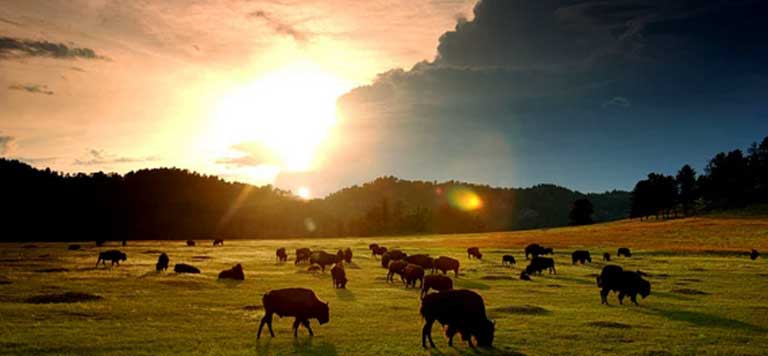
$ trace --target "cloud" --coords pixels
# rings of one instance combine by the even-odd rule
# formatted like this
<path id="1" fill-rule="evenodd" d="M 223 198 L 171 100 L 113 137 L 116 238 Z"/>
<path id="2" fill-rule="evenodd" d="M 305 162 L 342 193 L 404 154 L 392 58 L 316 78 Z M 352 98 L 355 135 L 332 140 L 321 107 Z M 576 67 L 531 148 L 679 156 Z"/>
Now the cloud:
<path id="1" fill-rule="evenodd" d="M 309 35 L 307 32 L 299 30 L 292 25 L 283 22 L 276 18 L 270 13 L 260 10 L 249 12 L 248 17 L 251 18 L 260 19 L 264 21 L 277 33 L 289 36 L 298 42 L 307 42 Z"/>
<path id="2" fill-rule="evenodd" d="M 4 135 L 0 135 L 0 155 L 4 155 L 10 153 L 15 147 L 15 138 L 11 136 Z"/>
<path id="3" fill-rule="evenodd" d="M 31 93 L 49 95 L 53 95 L 54 93 L 53 91 L 48 89 L 47 85 L 33 84 L 13 84 L 8 87 L 9 90 L 15 90 L 26 91 Z"/>
<path id="4" fill-rule="evenodd" d="M 617 96 L 606 102 L 603 105 L 604 108 L 610 108 L 614 107 L 619 108 L 627 108 L 631 106 L 631 102 L 626 98 Z"/>
<path id="5" fill-rule="evenodd" d="M 254 167 L 264 165 L 279 165 L 280 162 L 275 158 L 276 156 L 273 151 L 258 142 L 243 142 L 230 147 L 231 150 L 237 152 L 237 157 L 224 157 L 217 160 L 216 163 L 225 165 L 229 167 L 233 167 L 237 168 L 244 167 Z"/>
<path id="6" fill-rule="evenodd" d="M 40 164 L 44 164 L 56 162 L 58 159 L 58 157 L 13 157 L 13 160 L 14 159 L 34 165 Z"/>
<path id="7" fill-rule="evenodd" d="M 48 57 L 58 59 L 95 59 L 108 60 L 108 58 L 98 54 L 94 50 L 89 48 L 71 47 L 65 44 L 52 42 L 13 38 L 0 36 L 0 59 L 20 57 Z"/>
<path id="8" fill-rule="evenodd" d="M 120 156 L 103 151 L 105 150 L 89 149 L 84 157 L 74 160 L 72 164 L 76 165 L 87 166 L 102 165 L 119 164 L 156 161 L 159 159 L 153 156 L 143 157 L 130 157 Z"/>

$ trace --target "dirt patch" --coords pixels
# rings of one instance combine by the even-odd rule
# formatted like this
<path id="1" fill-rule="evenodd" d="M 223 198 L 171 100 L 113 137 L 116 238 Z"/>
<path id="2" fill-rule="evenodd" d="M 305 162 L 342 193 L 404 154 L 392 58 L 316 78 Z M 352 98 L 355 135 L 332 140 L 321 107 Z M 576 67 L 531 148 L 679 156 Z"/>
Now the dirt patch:
<path id="1" fill-rule="evenodd" d="M 593 322 L 586 323 L 587 326 L 602 328 L 625 329 L 629 329 L 633 327 L 630 325 L 616 322 L 606 321 L 595 321 Z"/>
<path id="2" fill-rule="evenodd" d="M 49 268 L 45 269 L 39 269 L 34 271 L 34 272 L 43 273 L 48 273 L 65 272 L 69 272 L 69 269 L 65 268 Z"/>
<path id="3" fill-rule="evenodd" d="M 32 297 L 25 299 L 25 303 L 38 304 L 61 303 L 72 303 L 92 301 L 99 300 L 103 299 L 103 297 L 96 295 L 86 293 L 72 292 L 67 292 L 62 294 L 45 294 Z"/>
<path id="4" fill-rule="evenodd" d="M 516 278 L 510 276 L 494 275 L 489 275 L 485 276 L 479 278 L 482 280 L 512 280 Z"/>
<path id="5" fill-rule="evenodd" d="M 259 305 L 249 305 L 242 307 L 243 310 L 250 311 L 258 311 L 263 310 L 263 306 Z"/>
<path id="6" fill-rule="evenodd" d="M 708 295 L 711 293 L 704 292 L 699 290 L 688 288 L 683 288 L 679 289 L 672 290 L 673 294 L 674 293 L 689 295 Z"/>
<path id="7" fill-rule="evenodd" d="M 541 307 L 530 305 L 524 305 L 522 306 L 514 306 L 502 307 L 491 309 L 495 312 L 505 313 L 509 314 L 530 315 L 546 315 L 551 313 L 550 311 Z"/>

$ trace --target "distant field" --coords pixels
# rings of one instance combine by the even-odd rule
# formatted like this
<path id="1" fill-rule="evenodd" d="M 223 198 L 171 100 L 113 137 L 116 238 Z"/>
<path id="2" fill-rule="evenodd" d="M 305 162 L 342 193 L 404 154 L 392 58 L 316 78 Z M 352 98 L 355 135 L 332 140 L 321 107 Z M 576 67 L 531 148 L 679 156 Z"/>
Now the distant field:
<path id="1" fill-rule="evenodd" d="M 0 244 L 0 354 L 7 355 L 293 355 L 478 355 L 768 355 L 768 260 L 751 261 L 745 256 L 751 247 L 768 252 L 768 219 L 752 217 L 705 217 L 656 222 L 627 221 L 584 227 L 468 235 L 274 241 L 226 241 L 223 247 L 212 248 L 211 241 L 200 240 L 197 247 L 186 247 L 183 241 L 131 241 L 126 248 L 114 245 L 95 248 L 92 242 L 83 242 L 84 251 L 67 251 L 65 243 L 36 243 L 34 248 L 20 244 Z M 498 322 L 494 349 L 475 352 L 459 341 L 451 349 L 441 337 L 437 322 L 433 334 L 438 349 L 421 349 L 418 290 L 385 282 L 385 270 L 370 255 L 366 246 L 373 241 L 411 253 L 454 256 L 461 261 L 462 271 L 455 286 L 472 289 L 484 296 L 490 317 Z M 275 339 L 264 333 L 259 341 L 255 336 L 261 316 L 261 296 L 270 289 L 296 286 L 309 287 L 330 304 L 331 322 L 321 326 L 312 321 L 316 337 L 309 338 L 303 328 L 295 340 L 291 333 L 292 319 L 275 319 Z M 610 295 L 611 306 L 600 305 L 595 276 L 603 265 L 599 257 L 605 250 L 614 255 L 617 246 L 629 246 L 636 254 L 631 258 L 614 258 L 614 264 L 651 273 L 652 294 L 638 306 L 619 305 L 614 294 Z M 356 256 L 346 270 L 350 281 L 346 290 L 332 290 L 329 273 L 308 273 L 305 265 L 293 266 L 293 251 L 297 246 L 334 252 L 341 247 L 352 247 Z M 531 241 L 555 247 L 558 275 L 534 276 L 533 282 L 516 279 L 525 262 L 521 248 Z M 158 250 L 168 253 L 172 264 L 182 262 L 194 264 L 204 272 L 200 276 L 153 272 Z M 67 292 L 90 293 L 104 299 L 77 303 L 31 304 L 27 298 Z M 129 258 L 121 267 L 94 267 L 99 249 L 122 248 Z M 216 281 L 217 273 L 242 262 L 247 279 L 241 283 Z M 594 263 L 582 266 L 570 264 L 570 251 L 583 247 L 592 251 Z M 274 248 L 285 246 L 290 256 L 287 264 L 275 264 Z M 467 246 L 481 246 L 484 261 L 466 260 Z M 514 254 L 519 264 L 512 268 L 501 267 L 502 254 Z"/>

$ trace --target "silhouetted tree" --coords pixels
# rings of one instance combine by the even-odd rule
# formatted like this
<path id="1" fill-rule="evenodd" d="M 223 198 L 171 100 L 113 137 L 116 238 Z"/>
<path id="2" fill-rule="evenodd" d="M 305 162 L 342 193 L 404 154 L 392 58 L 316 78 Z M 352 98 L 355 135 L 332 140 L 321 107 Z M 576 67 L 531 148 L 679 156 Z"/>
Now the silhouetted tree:
<path id="1" fill-rule="evenodd" d="M 694 203 L 699 197 L 698 190 L 696 184 L 696 173 L 693 168 L 686 164 L 677 172 L 676 180 L 679 191 L 679 201 L 682 207 L 684 214 L 688 215 Z"/>
<path id="2" fill-rule="evenodd" d="M 585 225 L 593 223 L 592 216 L 594 209 L 592 203 L 587 198 L 582 198 L 574 201 L 572 208 L 569 214 L 570 224 L 573 225 Z"/>

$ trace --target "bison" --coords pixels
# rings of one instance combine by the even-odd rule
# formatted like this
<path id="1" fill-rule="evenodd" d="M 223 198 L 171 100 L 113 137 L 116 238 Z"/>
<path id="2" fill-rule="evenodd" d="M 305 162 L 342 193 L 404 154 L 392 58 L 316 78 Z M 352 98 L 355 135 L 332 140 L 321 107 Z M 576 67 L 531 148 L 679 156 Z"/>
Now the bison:
<path id="1" fill-rule="evenodd" d="M 577 250 L 572 253 L 572 264 L 576 264 L 578 262 L 582 264 L 586 263 L 587 262 L 591 263 L 592 261 L 590 253 L 586 250 Z"/>
<path id="2" fill-rule="evenodd" d="M 283 247 L 279 247 L 281 248 L 276 249 L 276 256 L 277 262 L 283 262 L 287 261 L 287 256 L 286 249 Z"/>
<path id="3" fill-rule="evenodd" d="M 396 274 L 400 276 L 402 281 L 405 282 L 404 273 L 404 269 L 409 264 L 405 261 L 400 260 L 396 260 L 389 264 L 388 268 L 387 281 L 392 283 L 393 279 L 393 276 Z"/>
<path id="4" fill-rule="evenodd" d="M 402 260 L 406 258 L 407 254 L 400 250 L 390 250 L 382 255 L 381 264 L 383 268 L 388 268 L 388 265 L 390 261 L 398 260 Z"/>
<path id="5" fill-rule="evenodd" d="M 542 248 L 539 244 L 535 243 L 534 243 L 527 245 L 525 248 L 525 252 L 526 260 L 529 259 L 529 255 L 530 255 L 535 258 L 539 256 L 540 255 L 540 251 Z"/>
<path id="6" fill-rule="evenodd" d="M 223 246 L 223 240 L 221 239 L 216 239 L 213 241 L 213 245 L 214 247 L 217 246 Z"/>
<path id="7" fill-rule="evenodd" d="M 516 263 L 514 256 L 510 255 L 503 255 L 502 258 L 502 265 L 508 266 L 509 265 L 515 265 Z"/>
<path id="8" fill-rule="evenodd" d="M 434 259 L 425 254 L 417 254 L 415 255 L 407 256 L 405 260 L 409 263 L 414 264 L 421 266 L 425 270 L 432 270 L 434 266 Z"/>
<path id="9" fill-rule="evenodd" d="M 756 260 L 760 255 L 760 254 L 757 250 L 753 249 L 752 248 L 750 255 L 750 259 L 752 260 Z"/>
<path id="10" fill-rule="evenodd" d="M 459 261 L 455 259 L 445 256 L 441 256 L 434 260 L 434 265 L 433 272 L 434 274 L 434 270 L 440 270 L 444 275 L 448 270 L 454 271 L 455 277 L 458 278 L 458 273 L 460 265 Z"/>
<path id="11" fill-rule="evenodd" d="M 526 273 L 530 275 L 534 273 L 540 274 L 544 269 L 548 270 L 550 274 L 556 274 L 554 259 L 550 258 L 540 257 L 536 257 L 531 260 L 530 264 L 526 268 Z"/>
<path id="12" fill-rule="evenodd" d="M 624 271 L 621 267 L 613 265 L 606 265 L 597 278 L 597 286 L 601 288 L 600 295 L 602 304 L 608 304 L 607 297 L 610 291 L 615 291 L 619 292 L 618 298 L 621 305 L 625 296 L 630 296 L 631 300 L 635 305 L 638 305 L 636 297 L 639 293 L 644 300 L 651 292 L 651 286 L 649 282 L 642 277 L 638 272 Z"/>
<path id="13" fill-rule="evenodd" d="M 620 258 L 622 256 L 627 257 L 631 257 L 632 255 L 632 254 L 629 248 L 625 247 L 618 248 L 617 253 L 617 254 Z"/>
<path id="14" fill-rule="evenodd" d="M 521 280 L 525 280 L 529 281 L 531 280 L 530 276 L 527 272 L 527 270 L 522 270 L 519 277 Z"/>
<path id="15" fill-rule="evenodd" d="M 383 246 L 379 246 L 377 245 L 372 248 L 371 249 L 373 258 L 374 257 L 378 256 L 382 256 L 387 252 L 387 248 Z"/>
<path id="16" fill-rule="evenodd" d="M 175 264 L 174 268 L 174 272 L 179 273 L 191 273 L 196 274 L 200 273 L 200 270 L 194 266 L 182 263 L 178 263 L 180 264 Z"/>
<path id="17" fill-rule="evenodd" d="M 346 248 L 344 251 L 344 261 L 347 263 L 351 263 L 352 261 L 353 253 L 351 249 L 352 248 Z"/>
<path id="18" fill-rule="evenodd" d="M 337 261 L 343 261 L 344 259 L 344 251 L 341 249 L 340 248 L 337 252 L 336 257 L 337 257 Z"/>
<path id="19" fill-rule="evenodd" d="M 186 243 L 187 246 L 191 247 L 196 245 L 196 242 L 192 240 L 187 240 Z"/>
<path id="20" fill-rule="evenodd" d="M 379 248 L 379 245 L 376 243 L 373 243 L 369 244 L 369 250 L 373 251 L 378 248 Z"/>
<path id="21" fill-rule="evenodd" d="M 606 252 L 603 255 L 603 261 L 608 262 L 611 260 L 610 253 Z"/>
<path id="22" fill-rule="evenodd" d="M 111 261 L 111 265 L 114 266 L 115 264 L 119 265 L 121 261 L 127 260 L 127 255 L 119 250 L 107 250 L 109 251 L 100 252 L 97 260 L 96 267 L 100 262 L 104 265 L 106 261 Z"/>
<path id="23" fill-rule="evenodd" d="M 295 265 L 296 265 L 304 261 L 309 262 L 312 251 L 308 248 L 299 248 L 295 250 Z"/>
<path id="24" fill-rule="evenodd" d="M 453 285 L 451 278 L 441 275 L 428 275 L 424 277 L 424 279 L 422 284 L 421 295 L 422 300 L 426 294 L 427 295 L 430 289 L 434 289 L 440 292 L 452 289 Z"/>
<path id="25" fill-rule="evenodd" d="M 416 281 L 419 281 L 419 287 L 423 287 L 423 281 L 425 273 L 424 270 L 421 266 L 414 264 L 409 264 L 403 269 L 403 274 L 406 284 L 406 289 L 409 285 L 416 289 Z"/>
<path id="26" fill-rule="evenodd" d="M 316 264 L 320 266 L 324 273 L 325 266 L 330 266 L 342 260 L 336 255 L 330 254 L 323 251 L 314 251 L 311 255 L 309 260 L 310 264 Z"/>
<path id="27" fill-rule="evenodd" d="M 342 263 L 337 263 L 331 269 L 331 273 L 333 285 L 334 288 L 345 288 L 348 280 L 347 280 L 344 268 Z"/>
<path id="28" fill-rule="evenodd" d="M 476 258 L 477 259 L 482 259 L 482 253 L 480 252 L 478 247 L 471 247 L 467 249 L 468 259 Z"/>
<path id="29" fill-rule="evenodd" d="M 165 253 L 161 253 L 161 254 L 158 258 L 156 265 L 156 271 L 158 272 L 167 270 L 169 262 L 169 259 L 167 254 Z"/>
<path id="30" fill-rule="evenodd" d="M 481 296 L 471 290 L 447 290 L 442 292 L 429 294 L 424 297 L 421 304 L 420 312 L 425 321 L 422 331 L 422 346 L 426 348 L 426 342 L 428 338 L 432 348 L 436 347 L 431 336 L 432 325 L 436 320 L 445 327 L 449 346 L 452 346 L 452 340 L 455 333 L 460 333 L 463 340 L 467 341 L 470 347 L 475 347 L 472 343 L 472 336 L 476 339 L 478 347 L 491 347 L 494 335 L 495 323 L 487 318 L 484 302 Z"/>
<path id="31" fill-rule="evenodd" d="M 241 264 L 238 264 L 231 268 L 232 269 L 225 270 L 219 273 L 218 278 L 221 279 L 225 279 L 240 280 L 240 281 L 244 280 L 244 273 Z"/>
<path id="32" fill-rule="evenodd" d="M 257 335 L 257 339 L 259 338 L 264 324 L 267 324 L 271 336 L 274 337 L 274 333 L 272 327 L 272 315 L 276 314 L 281 317 L 290 316 L 296 317 L 293 325 L 294 337 L 297 336 L 299 324 L 303 325 L 308 331 L 310 335 L 314 335 L 310 325 L 309 319 L 317 319 L 320 325 L 322 325 L 329 322 L 329 304 L 320 301 L 312 290 L 301 288 L 286 288 L 288 289 L 273 290 L 266 293 L 262 299 L 265 315 L 261 320 Z"/>

